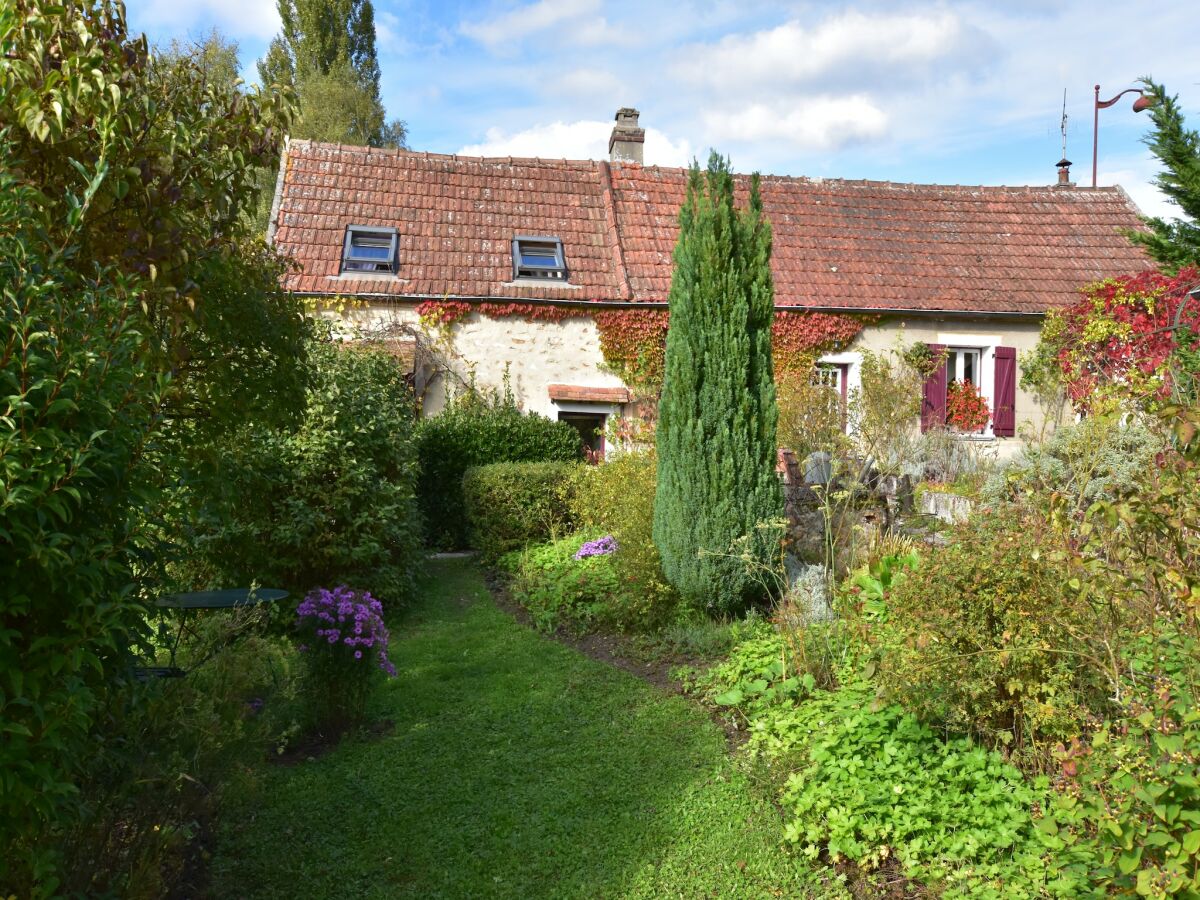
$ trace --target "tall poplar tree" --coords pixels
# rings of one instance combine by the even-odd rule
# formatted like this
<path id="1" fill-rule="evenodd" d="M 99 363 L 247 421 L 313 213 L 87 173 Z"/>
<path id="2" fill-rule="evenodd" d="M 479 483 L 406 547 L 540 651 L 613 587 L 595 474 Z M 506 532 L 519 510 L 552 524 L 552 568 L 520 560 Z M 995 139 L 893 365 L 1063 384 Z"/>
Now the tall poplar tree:
<path id="1" fill-rule="evenodd" d="M 1167 95 L 1165 87 L 1148 78 L 1143 80 L 1147 94 L 1155 100 L 1149 109 L 1155 128 L 1144 141 L 1165 168 L 1154 180 L 1161 191 L 1179 207 L 1181 216 L 1172 221 L 1152 217 L 1145 220 L 1151 232 L 1130 232 L 1130 239 L 1144 247 L 1151 257 L 1166 271 L 1174 273 L 1183 266 L 1200 264 L 1200 135 L 1194 130 L 1187 128 L 1176 96 Z"/>
<path id="2" fill-rule="evenodd" d="M 406 128 L 403 121 L 387 119 L 380 92 L 380 73 L 376 50 L 374 10 L 371 0 L 276 0 L 283 28 L 257 66 L 262 84 L 278 84 L 296 89 L 300 102 L 300 116 L 292 132 L 295 137 L 381 147 L 406 145 Z"/>
<path id="3" fill-rule="evenodd" d="M 712 152 L 705 172 L 692 165 L 674 258 L 664 380 L 657 432 L 658 470 L 653 537 L 661 555 L 664 574 L 687 601 L 717 613 L 736 612 L 762 592 L 746 560 L 733 557 L 748 554 L 755 564 L 770 565 L 774 552 L 759 525 L 783 515 L 782 492 L 776 472 L 777 411 L 771 347 L 774 294 L 770 268 L 771 230 L 763 217 L 758 176 L 752 177 L 748 210 L 738 211 L 734 204 L 734 182 L 727 160 Z M 732 552 L 739 539 L 746 543 Z"/>

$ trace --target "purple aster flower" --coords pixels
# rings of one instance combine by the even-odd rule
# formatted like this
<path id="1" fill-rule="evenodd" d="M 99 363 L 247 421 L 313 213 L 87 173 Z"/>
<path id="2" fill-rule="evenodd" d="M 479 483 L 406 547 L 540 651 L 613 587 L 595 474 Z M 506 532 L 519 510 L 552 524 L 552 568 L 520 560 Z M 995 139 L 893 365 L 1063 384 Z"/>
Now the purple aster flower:
<path id="1" fill-rule="evenodd" d="M 618 543 L 612 535 L 607 535 L 596 540 L 585 542 L 575 554 L 574 559 L 580 560 L 592 557 L 608 555 L 616 552 L 619 548 Z"/>

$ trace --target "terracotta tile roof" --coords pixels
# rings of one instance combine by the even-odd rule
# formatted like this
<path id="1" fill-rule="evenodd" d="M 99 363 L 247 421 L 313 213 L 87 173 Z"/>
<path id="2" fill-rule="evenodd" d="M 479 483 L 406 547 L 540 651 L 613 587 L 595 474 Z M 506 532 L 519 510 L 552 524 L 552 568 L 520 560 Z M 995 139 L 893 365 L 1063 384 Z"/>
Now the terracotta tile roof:
<path id="1" fill-rule="evenodd" d="M 288 150 L 274 238 L 303 268 L 288 278 L 289 288 L 305 293 L 601 301 L 666 301 L 687 171 L 592 161 L 470 158 L 291 141 Z M 763 177 L 763 203 L 774 230 L 773 264 L 777 304 L 825 307 L 1037 313 L 1075 299 L 1079 286 L 1099 278 L 1149 267 L 1149 261 L 1122 236 L 1121 229 L 1140 227 L 1136 208 L 1120 188 L 968 187 L 774 177 Z M 348 224 L 394 226 L 399 229 L 400 273 L 396 276 L 339 276 L 340 253 Z M 512 283 L 511 238 L 518 233 L 560 236 L 570 272 L 570 285 Z M 744 201 L 747 179 L 738 182 Z"/>
<path id="2" fill-rule="evenodd" d="M 631 399 L 630 391 L 623 387 L 599 387 L 559 384 L 549 384 L 548 389 L 549 399 L 556 401 L 581 401 L 615 403 L 620 404 L 629 403 Z"/>

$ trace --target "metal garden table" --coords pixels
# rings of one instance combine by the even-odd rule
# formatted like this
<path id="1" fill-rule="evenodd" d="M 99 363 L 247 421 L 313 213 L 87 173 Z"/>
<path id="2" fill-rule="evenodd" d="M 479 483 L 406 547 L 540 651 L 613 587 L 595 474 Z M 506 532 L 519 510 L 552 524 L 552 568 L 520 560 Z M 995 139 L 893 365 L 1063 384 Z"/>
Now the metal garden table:
<path id="1" fill-rule="evenodd" d="M 276 603 L 289 597 L 289 591 L 267 588 L 236 588 L 229 589 L 182 593 L 163 596 L 155 603 L 161 610 L 175 610 L 179 612 L 179 625 L 170 647 L 170 661 L 167 667 L 147 667 L 141 670 L 143 674 L 153 677 L 181 677 L 187 673 L 176 665 L 176 654 L 183 636 L 188 630 L 188 617 L 193 611 L 214 610 L 226 610 L 253 607 L 269 603 Z"/>

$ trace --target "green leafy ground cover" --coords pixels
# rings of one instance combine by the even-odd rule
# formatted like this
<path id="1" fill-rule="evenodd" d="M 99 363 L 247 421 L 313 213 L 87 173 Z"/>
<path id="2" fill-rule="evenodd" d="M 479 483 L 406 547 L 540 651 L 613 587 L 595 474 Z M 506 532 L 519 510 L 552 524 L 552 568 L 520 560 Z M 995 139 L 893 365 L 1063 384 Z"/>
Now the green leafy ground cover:
<path id="1" fill-rule="evenodd" d="M 781 848 L 780 816 L 728 754 L 723 733 L 695 706 L 520 626 L 492 603 L 475 564 L 462 560 L 434 561 L 422 599 L 394 630 L 391 653 L 400 675 L 378 694 L 374 713 L 395 723 L 393 732 L 375 740 L 349 741 L 316 760 L 270 768 L 259 790 L 226 808 L 212 866 L 213 896 L 270 897 L 699 897 L 838 896 L 836 884 L 821 884 L 804 864 Z"/>

